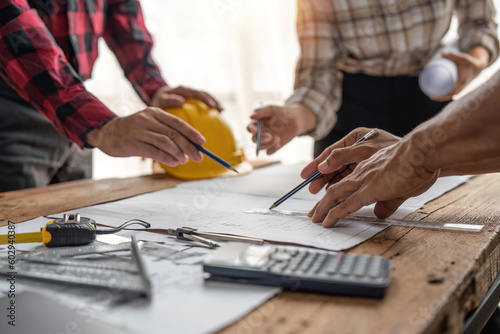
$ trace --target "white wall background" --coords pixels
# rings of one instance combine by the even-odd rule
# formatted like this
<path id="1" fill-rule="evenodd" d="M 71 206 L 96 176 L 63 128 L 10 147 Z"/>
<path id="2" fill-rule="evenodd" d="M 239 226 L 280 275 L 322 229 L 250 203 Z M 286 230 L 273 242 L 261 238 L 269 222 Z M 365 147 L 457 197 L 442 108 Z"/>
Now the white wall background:
<path id="1" fill-rule="evenodd" d="M 249 116 L 260 102 L 282 104 L 292 92 L 295 67 L 299 52 L 295 29 L 296 1 L 292 0 L 141 0 L 147 26 L 155 41 L 153 55 L 170 86 L 182 85 L 208 91 L 221 101 L 225 108 L 223 115 L 230 124 L 241 147 L 243 147 L 248 158 L 255 157 L 255 147 L 246 130 Z M 141 110 L 144 106 L 124 77 L 114 57 L 103 41 L 99 49 L 100 55 L 93 72 L 93 78 L 86 83 L 87 88 L 99 98 L 115 113 L 122 116 Z M 94 178 L 125 177 L 151 173 L 151 161 L 138 158 L 112 158 L 94 149 Z M 307 136 L 295 139 L 271 157 L 287 163 L 309 161 L 312 157 L 312 139 Z M 500 66 L 500 62 L 496 62 L 472 84 L 471 88 L 483 82 Z"/>

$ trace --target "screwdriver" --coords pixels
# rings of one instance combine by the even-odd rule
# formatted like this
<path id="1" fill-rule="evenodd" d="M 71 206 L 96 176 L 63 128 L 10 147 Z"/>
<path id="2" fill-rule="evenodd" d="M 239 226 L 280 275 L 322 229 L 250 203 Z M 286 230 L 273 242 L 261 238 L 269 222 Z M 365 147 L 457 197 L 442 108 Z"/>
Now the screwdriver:
<path id="1" fill-rule="evenodd" d="M 38 232 L 3 235 L 0 235 L 0 244 L 7 244 L 41 242 L 47 247 L 78 246 L 88 244 L 92 242 L 96 239 L 96 234 L 107 234 L 114 233 L 132 224 L 139 224 L 147 228 L 151 226 L 149 223 L 136 219 L 126 222 L 119 227 L 113 229 L 101 230 L 97 230 L 95 221 L 89 218 L 81 217 L 77 212 L 76 214 L 64 214 L 63 218 L 54 220 L 49 222 Z"/>

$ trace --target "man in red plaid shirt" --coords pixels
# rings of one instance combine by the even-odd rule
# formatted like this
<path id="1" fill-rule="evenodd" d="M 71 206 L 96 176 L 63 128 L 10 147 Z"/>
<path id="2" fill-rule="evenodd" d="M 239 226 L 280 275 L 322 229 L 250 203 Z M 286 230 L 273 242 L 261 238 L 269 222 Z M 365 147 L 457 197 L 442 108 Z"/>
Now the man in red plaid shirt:
<path id="1" fill-rule="evenodd" d="M 139 2 L 134 0 L 1 0 L 0 8 L 0 191 L 5 191 L 39 186 L 91 176 L 90 150 L 81 149 L 95 147 L 114 157 L 145 156 L 172 166 L 187 162 L 189 157 L 197 161 L 202 159 L 201 153 L 188 141 L 203 144 L 205 140 L 200 133 L 183 121 L 159 109 L 181 105 L 186 97 L 200 98 L 211 107 L 222 110 L 217 101 L 207 93 L 182 87 L 169 88 L 151 57 L 152 39 L 145 26 Z M 88 79 L 97 56 L 97 44 L 101 35 L 116 56 L 127 78 L 141 98 L 149 107 L 128 117 L 118 117 L 84 88 L 83 80 Z"/>

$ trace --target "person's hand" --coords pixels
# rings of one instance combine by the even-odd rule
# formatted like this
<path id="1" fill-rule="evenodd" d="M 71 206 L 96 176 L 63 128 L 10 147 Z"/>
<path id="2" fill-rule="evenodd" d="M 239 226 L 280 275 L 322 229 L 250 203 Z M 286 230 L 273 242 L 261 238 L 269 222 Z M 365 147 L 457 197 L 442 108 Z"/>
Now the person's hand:
<path id="1" fill-rule="evenodd" d="M 157 108 L 150 107 L 127 117 L 118 117 L 111 120 L 99 128 L 93 130 L 87 134 L 86 141 L 91 145 L 98 148 L 105 153 L 111 156 L 118 157 L 139 156 L 151 158 L 168 166 L 174 166 L 187 163 L 190 158 L 197 162 L 203 159 L 202 155 L 191 142 L 201 145 L 205 144 L 205 138 L 196 130 L 183 120 Z"/>
<path id="2" fill-rule="evenodd" d="M 487 50 L 479 46 L 470 51 L 470 53 L 454 52 L 442 52 L 442 57 L 452 61 L 457 65 L 458 77 L 457 82 L 453 88 L 446 95 L 438 97 L 430 97 L 431 100 L 438 101 L 449 101 L 458 93 L 463 89 L 487 67 L 489 60 L 489 54 Z"/>
<path id="3" fill-rule="evenodd" d="M 366 160 L 360 162 L 350 175 L 329 187 L 325 195 L 308 214 L 314 222 L 322 222 L 323 227 L 333 227 L 338 220 L 355 212 L 364 206 L 376 203 L 374 212 L 378 218 L 388 218 L 409 197 L 416 196 L 427 190 L 437 180 L 440 170 L 434 171 L 426 169 L 422 164 L 412 164 L 411 154 L 415 150 L 410 146 L 404 145 L 403 140 L 396 144 L 378 151 Z"/>
<path id="4" fill-rule="evenodd" d="M 317 171 L 320 171 L 323 175 L 309 185 L 309 191 L 314 194 L 318 193 L 325 185 L 329 186 L 341 180 L 352 172 L 358 163 L 368 158 L 381 149 L 397 143 L 401 138 L 379 129 L 376 136 L 356 145 L 351 146 L 373 129 L 360 127 L 352 131 L 342 139 L 327 148 L 316 158 L 303 169 L 300 176 L 305 179 Z"/>
<path id="5" fill-rule="evenodd" d="M 171 88 L 164 86 L 156 91 L 153 96 L 151 100 L 151 106 L 156 107 L 163 109 L 174 107 L 181 107 L 184 103 L 186 98 L 190 97 L 199 99 L 205 103 L 208 107 L 213 108 L 221 112 L 223 109 L 219 102 L 213 97 L 209 94 L 205 92 L 192 89 L 180 86 L 175 88 Z"/>
<path id="6" fill-rule="evenodd" d="M 283 107 L 279 106 L 267 106 L 257 109 L 251 117 L 253 121 L 248 125 L 247 130 L 253 135 L 252 140 L 256 143 L 257 133 L 257 121 L 261 118 L 263 121 L 262 125 L 261 142 L 260 149 L 267 150 L 267 154 L 272 154 L 288 143 L 295 137 L 299 135 L 304 134 L 315 128 L 316 116 L 307 108 L 299 104 L 295 105 L 287 106 Z"/>

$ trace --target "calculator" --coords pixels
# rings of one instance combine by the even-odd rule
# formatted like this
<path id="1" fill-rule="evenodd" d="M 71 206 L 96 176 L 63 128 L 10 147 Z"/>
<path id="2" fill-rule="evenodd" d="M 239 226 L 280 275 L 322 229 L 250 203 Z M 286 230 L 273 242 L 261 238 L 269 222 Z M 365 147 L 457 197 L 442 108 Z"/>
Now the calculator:
<path id="1" fill-rule="evenodd" d="M 350 296 L 379 298 L 383 297 L 391 279 L 391 264 L 389 260 L 379 256 L 359 255 L 340 252 L 325 251 L 302 247 L 266 245 L 257 245 L 246 243 L 228 242 L 208 256 L 203 265 L 206 280 L 244 283 L 261 285 L 278 286 L 288 290 Z"/>

